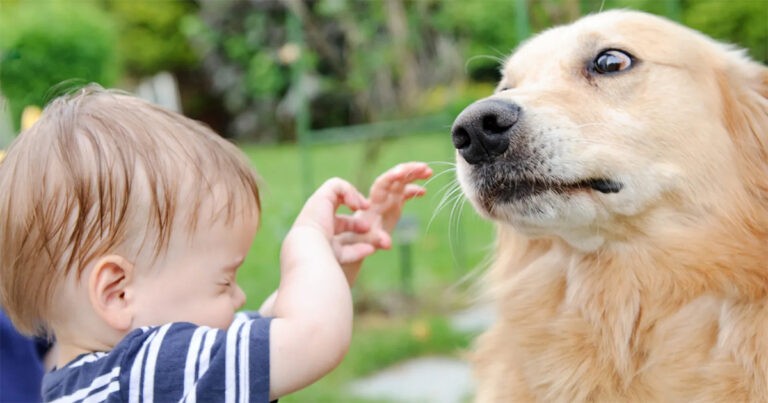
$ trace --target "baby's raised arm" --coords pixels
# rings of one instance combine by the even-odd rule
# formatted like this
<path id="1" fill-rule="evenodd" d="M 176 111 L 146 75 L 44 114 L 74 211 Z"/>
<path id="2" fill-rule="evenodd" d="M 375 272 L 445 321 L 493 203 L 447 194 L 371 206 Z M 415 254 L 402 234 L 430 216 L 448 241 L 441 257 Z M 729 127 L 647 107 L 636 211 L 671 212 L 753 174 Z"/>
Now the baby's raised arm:
<path id="1" fill-rule="evenodd" d="M 406 200 L 425 194 L 425 189 L 411 182 L 431 177 L 432 171 L 425 163 L 411 162 L 398 165 L 379 176 L 372 186 L 368 201 L 349 183 L 340 179 L 331 179 L 321 186 L 307 201 L 284 241 L 281 253 L 281 279 L 278 291 L 265 302 L 260 310 L 263 315 L 273 317 L 270 334 L 270 397 L 276 398 L 305 387 L 336 367 L 341 361 L 349 346 L 352 328 L 352 302 L 349 288 L 355 280 L 363 259 L 379 248 L 390 248 L 391 242 L 390 233 L 399 219 Z M 345 205 L 357 213 L 350 215 L 335 214 L 340 205 Z"/>
<path id="2" fill-rule="evenodd" d="M 352 330 L 352 301 L 349 286 L 331 245 L 331 240 L 336 233 L 348 231 L 359 232 L 368 228 L 365 224 L 353 217 L 337 217 L 336 212 L 340 205 L 345 205 L 354 211 L 368 207 L 368 202 L 352 185 L 342 179 L 331 179 L 323 184 L 307 201 L 284 241 L 281 253 L 281 278 L 278 290 L 271 308 L 272 320 L 270 335 L 270 397 L 276 398 L 307 386 L 337 366 L 348 349 Z"/>

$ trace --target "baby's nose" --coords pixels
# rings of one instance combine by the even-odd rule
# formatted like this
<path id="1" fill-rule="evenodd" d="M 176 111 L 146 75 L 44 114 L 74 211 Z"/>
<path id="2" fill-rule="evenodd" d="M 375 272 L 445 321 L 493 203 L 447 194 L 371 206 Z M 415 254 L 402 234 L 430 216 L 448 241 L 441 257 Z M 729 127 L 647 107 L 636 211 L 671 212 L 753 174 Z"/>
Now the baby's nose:
<path id="1" fill-rule="evenodd" d="M 238 310 L 243 307 L 246 301 L 246 295 L 242 289 L 239 285 L 235 284 L 233 292 L 234 292 L 234 298 L 233 298 L 235 310 Z"/>

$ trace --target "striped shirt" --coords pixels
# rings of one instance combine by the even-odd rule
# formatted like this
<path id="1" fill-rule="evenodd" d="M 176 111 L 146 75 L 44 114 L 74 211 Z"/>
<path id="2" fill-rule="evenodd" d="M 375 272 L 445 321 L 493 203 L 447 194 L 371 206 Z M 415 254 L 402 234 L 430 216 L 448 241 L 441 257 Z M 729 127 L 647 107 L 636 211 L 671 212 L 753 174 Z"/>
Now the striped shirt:
<path id="1" fill-rule="evenodd" d="M 112 351 L 83 354 L 65 366 L 46 375 L 43 381 L 43 398 L 45 402 L 66 403 L 119 402 L 137 403 L 154 402 L 222 402 L 226 403 L 269 402 L 269 327 L 271 318 L 264 318 L 255 313 L 238 313 L 229 329 L 223 330 L 179 322 L 155 327 L 145 327 L 131 331 Z"/>

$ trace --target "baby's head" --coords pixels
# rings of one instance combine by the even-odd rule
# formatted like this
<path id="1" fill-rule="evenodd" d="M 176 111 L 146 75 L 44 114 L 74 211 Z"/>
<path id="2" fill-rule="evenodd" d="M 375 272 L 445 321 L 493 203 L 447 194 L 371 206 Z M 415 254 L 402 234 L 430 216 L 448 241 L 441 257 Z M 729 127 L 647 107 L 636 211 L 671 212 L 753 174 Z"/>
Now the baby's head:
<path id="1" fill-rule="evenodd" d="M 69 333 L 106 334 L 91 344 L 111 344 L 131 328 L 174 321 L 188 321 L 222 328 L 231 322 L 233 312 L 243 304 L 244 296 L 233 278 L 255 235 L 260 209 L 256 177 L 243 153 L 202 124 L 134 97 L 92 86 L 55 100 L 46 107 L 39 121 L 15 140 L 0 164 L 0 303 L 20 330 L 29 334 L 54 330 L 57 337 L 69 337 Z"/>

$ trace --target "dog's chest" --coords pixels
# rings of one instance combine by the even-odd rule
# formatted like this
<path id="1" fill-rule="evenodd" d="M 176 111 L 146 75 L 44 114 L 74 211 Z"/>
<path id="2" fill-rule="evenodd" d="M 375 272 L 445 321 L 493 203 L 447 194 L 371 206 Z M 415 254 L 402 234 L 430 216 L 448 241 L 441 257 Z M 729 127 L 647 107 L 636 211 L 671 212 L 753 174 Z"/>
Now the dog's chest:
<path id="1" fill-rule="evenodd" d="M 662 299 L 618 279 L 596 283 L 570 277 L 564 271 L 541 267 L 530 273 L 525 270 L 517 274 L 512 286 L 499 295 L 499 322 L 479 339 L 476 359 L 480 396 L 491 390 L 493 397 L 514 400 L 528 400 L 533 397 L 543 401 L 639 401 L 701 398 L 705 401 L 737 395 L 749 400 L 766 387 L 764 379 L 759 385 L 747 385 L 735 381 L 755 377 L 756 373 L 747 374 L 737 354 L 745 355 L 736 349 L 752 334 L 761 331 L 740 323 L 724 324 L 723 311 L 729 302 L 704 295 L 685 302 Z M 731 336 L 741 339 L 724 343 L 724 331 L 737 332 Z"/>

